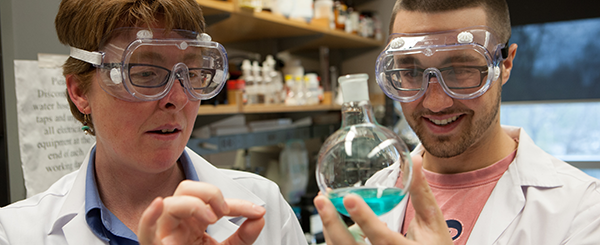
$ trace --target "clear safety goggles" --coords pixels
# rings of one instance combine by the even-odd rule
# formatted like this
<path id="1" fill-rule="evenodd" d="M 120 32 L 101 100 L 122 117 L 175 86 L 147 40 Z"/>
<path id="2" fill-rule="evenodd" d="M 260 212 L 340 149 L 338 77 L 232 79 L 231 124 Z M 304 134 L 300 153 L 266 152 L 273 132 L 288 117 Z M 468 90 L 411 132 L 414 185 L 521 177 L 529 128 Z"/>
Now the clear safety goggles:
<path id="1" fill-rule="evenodd" d="M 489 89 L 491 83 L 497 80 L 500 75 L 500 64 L 508 55 L 507 45 L 500 42 L 486 26 L 477 26 L 457 30 L 429 33 L 392 34 L 386 47 L 379 56 L 376 63 L 376 80 L 386 95 L 395 100 L 402 102 L 411 102 L 421 97 L 426 91 L 430 83 L 438 82 L 445 93 L 455 99 L 472 99 L 482 95 Z"/>
<path id="2" fill-rule="evenodd" d="M 71 47 L 70 56 L 94 65 L 101 81 L 100 85 L 104 91 L 117 98 L 134 102 L 159 100 L 168 94 L 175 82 L 179 82 L 184 89 L 189 99 L 194 101 L 210 99 L 219 93 L 226 81 L 228 72 L 228 61 L 226 51 L 222 45 L 212 41 L 210 35 L 184 30 L 174 30 L 167 32 L 163 29 L 154 28 L 150 29 L 136 28 L 118 28 L 100 43 L 99 51 L 93 52 Z"/>

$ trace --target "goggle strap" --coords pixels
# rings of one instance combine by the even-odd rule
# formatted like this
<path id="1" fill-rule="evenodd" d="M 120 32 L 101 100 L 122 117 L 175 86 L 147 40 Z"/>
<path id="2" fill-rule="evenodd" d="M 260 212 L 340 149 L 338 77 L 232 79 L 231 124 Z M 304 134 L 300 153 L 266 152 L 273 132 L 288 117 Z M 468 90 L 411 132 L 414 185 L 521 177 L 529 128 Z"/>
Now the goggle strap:
<path id="1" fill-rule="evenodd" d="M 501 48 L 502 59 L 504 60 L 504 59 L 508 58 L 509 47 L 509 43 L 507 40 L 507 43 L 503 46 L 505 47 Z"/>
<path id="2" fill-rule="evenodd" d="M 95 66 L 100 66 L 102 63 L 102 57 L 103 57 L 102 53 L 98 52 L 92 52 L 77 48 L 73 47 L 70 47 L 70 57 L 92 64 Z"/>
<path id="3" fill-rule="evenodd" d="M 500 69 L 499 66 L 494 66 L 494 75 L 492 81 L 496 81 L 499 77 L 501 72 L 500 73 Z"/>

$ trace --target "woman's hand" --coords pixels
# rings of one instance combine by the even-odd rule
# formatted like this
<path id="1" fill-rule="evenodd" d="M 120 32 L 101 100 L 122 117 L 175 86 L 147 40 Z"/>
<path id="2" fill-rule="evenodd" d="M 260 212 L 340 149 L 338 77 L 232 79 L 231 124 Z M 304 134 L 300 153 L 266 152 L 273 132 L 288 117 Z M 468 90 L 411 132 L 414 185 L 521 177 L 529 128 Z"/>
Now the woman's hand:
<path id="1" fill-rule="evenodd" d="M 224 216 L 242 216 L 248 218 L 237 231 L 221 244 L 240 245 L 252 244 L 258 236 L 264 225 L 264 219 L 265 209 L 245 200 L 225 199 L 218 188 L 209 184 L 193 181 L 183 181 L 176 190 L 173 196 L 162 198 L 156 198 L 144 212 L 138 227 L 138 238 L 141 245 L 179 244 L 186 244 L 210 245 L 219 243 L 205 232 L 208 226 Z"/>
<path id="2" fill-rule="evenodd" d="M 414 179 L 410 188 L 411 201 L 415 210 L 415 217 L 409 226 L 408 232 L 406 237 L 397 232 L 390 230 L 385 223 L 379 220 L 362 198 L 356 195 L 349 195 L 344 198 L 344 205 L 351 217 L 358 227 L 352 226 L 349 230 L 341 220 L 335 208 L 328 198 L 323 195 L 319 195 L 314 199 L 314 203 L 321 217 L 323 224 L 325 238 L 328 245 L 344 245 L 365 244 L 364 237 L 368 238 L 371 244 L 377 245 L 384 244 L 446 244 L 453 245 L 445 220 L 425 179 L 421 171 L 421 166 L 414 165 Z M 396 217 L 399 219 L 403 217 Z"/>

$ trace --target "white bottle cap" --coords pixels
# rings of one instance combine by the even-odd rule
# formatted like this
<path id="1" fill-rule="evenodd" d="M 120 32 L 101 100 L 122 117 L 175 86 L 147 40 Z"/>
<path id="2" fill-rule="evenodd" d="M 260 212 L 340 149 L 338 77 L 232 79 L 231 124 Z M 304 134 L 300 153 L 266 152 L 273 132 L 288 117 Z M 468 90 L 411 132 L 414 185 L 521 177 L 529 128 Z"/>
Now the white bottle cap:
<path id="1" fill-rule="evenodd" d="M 342 76 L 341 75 L 338 79 L 342 92 L 343 98 L 344 103 L 354 101 L 369 101 L 368 82 L 368 74 L 364 73 L 359 74 L 354 74 Z"/>
<path id="2" fill-rule="evenodd" d="M 252 65 L 250 60 L 247 59 L 243 60 L 243 62 L 241 68 L 244 70 L 250 70 L 252 69 Z"/>

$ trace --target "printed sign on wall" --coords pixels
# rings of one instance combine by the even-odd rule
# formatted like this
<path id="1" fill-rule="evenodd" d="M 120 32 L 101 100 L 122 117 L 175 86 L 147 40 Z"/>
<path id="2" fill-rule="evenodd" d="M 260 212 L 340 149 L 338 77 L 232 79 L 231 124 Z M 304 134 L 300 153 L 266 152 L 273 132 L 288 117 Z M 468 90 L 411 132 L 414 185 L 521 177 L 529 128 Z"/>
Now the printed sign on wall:
<path id="1" fill-rule="evenodd" d="M 44 191 L 53 183 L 66 174 L 79 168 L 89 149 L 96 140 L 93 136 L 85 135 L 81 129 L 82 124 L 72 116 L 67 99 L 66 83 L 61 66 L 66 58 L 65 56 L 49 55 L 40 55 L 39 61 L 19 60 L 14 61 L 16 84 L 15 82 L 16 92 L 20 151 L 26 190 L 28 197 Z"/>

